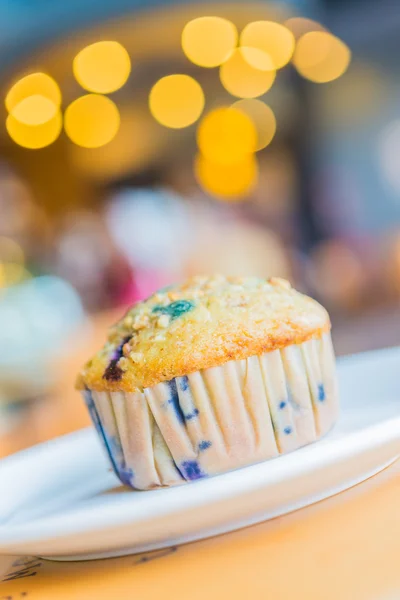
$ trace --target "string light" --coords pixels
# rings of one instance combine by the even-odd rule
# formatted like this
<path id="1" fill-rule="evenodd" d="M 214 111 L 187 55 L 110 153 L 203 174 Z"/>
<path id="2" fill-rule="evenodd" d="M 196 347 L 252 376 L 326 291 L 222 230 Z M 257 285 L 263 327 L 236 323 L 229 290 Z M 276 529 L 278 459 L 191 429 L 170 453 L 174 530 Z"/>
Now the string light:
<path id="1" fill-rule="evenodd" d="M 269 56 L 258 49 L 248 48 L 238 48 L 233 53 L 229 59 L 220 67 L 220 75 L 221 83 L 228 92 L 234 96 L 241 98 L 254 98 L 262 95 L 270 89 L 275 79 L 276 74 L 275 70 L 265 70 L 265 66 L 269 64 Z M 263 66 L 263 69 L 255 68 L 254 63 Z"/>
<path id="2" fill-rule="evenodd" d="M 257 132 L 251 119 L 241 111 L 234 108 L 221 107 L 210 112 L 203 118 L 199 125 L 197 132 L 197 142 L 202 155 L 212 162 L 223 164 L 228 164 L 240 162 L 245 156 L 254 152 L 257 145 Z"/>
<path id="3" fill-rule="evenodd" d="M 77 99 L 68 106 L 65 112 L 64 125 L 67 136 L 77 145 L 88 148 L 97 148 L 105 145 L 113 139 L 119 130 L 120 122 L 120 117 L 118 109 L 114 102 L 110 99 L 104 96 L 95 94 L 88 94 Z"/>
<path id="4" fill-rule="evenodd" d="M 199 83 L 190 76 L 181 74 L 175 74 L 164 77 L 157 81 L 150 92 L 149 99 L 149 104 L 150 112 L 157 121 L 163 125 L 170 128 L 184 128 L 194 123 L 200 116 L 204 107 L 204 93 Z"/>
<path id="5" fill-rule="evenodd" d="M 18 121 L 26 125 L 31 125 L 31 126 L 44 124 L 52 119 L 55 115 L 58 109 L 53 101 L 39 94 L 35 94 L 24 99 L 13 108 L 10 114 Z"/>
<path id="6" fill-rule="evenodd" d="M 291 59 L 295 45 L 295 40 L 291 31 L 283 25 L 272 21 L 255 21 L 247 25 L 244 29 L 240 37 L 240 42 L 241 46 L 259 49 L 270 57 L 274 69 L 279 69 L 286 65 Z"/>
<path id="7" fill-rule="evenodd" d="M 14 142 L 23 147 L 31 149 L 38 149 L 43 148 L 53 143 L 60 135 L 62 127 L 62 117 L 59 109 L 51 119 L 39 125 L 28 125 L 16 119 L 12 114 L 8 115 L 6 122 L 6 128 L 9 135 Z"/>
<path id="8" fill-rule="evenodd" d="M 13 85 L 7 94 L 5 100 L 5 104 L 8 112 L 11 113 L 19 103 L 31 96 L 38 95 L 48 99 L 50 101 L 58 108 L 61 104 L 61 92 L 59 86 L 53 78 L 46 74 L 41 72 L 33 73 L 22 78 Z"/>
<path id="9" fill-rule="evenodd" d="M 237 43 L 238 35 L 237 30 L 233 23 L 223 18 L 209 16 L 194 19 L 187 23 L 182 32 L 182 49 L 189 60 L 195 64 L 203 67 L 210 68 L 218 66 L 227 60 L 235 47 Z"/>
<path id="10" fill-rule="evenodd" d="M 294 36 L 296 40 L 306 33 L 313 31 L 326 31 L 323 25 L 311 19 L 300 17 L 294 17 L 287 19 L 284 23 L 285 27 L 291 31 Z"/>
<path id="11" fill-rule="evenodd" d="M 347 69 L 350 63 L 351 57 L 351 53 L 347 45 L 338 38 L 328 32 L 322 31 L 313 31 L 305 34 L 298 40 L 295 52 L 293 58 L 293 63 L 300 74 L 304 77 L 316 83 L 324 83 L 335 80 L 343 74 Z"/>
<path id="12" fill-rule="evenodd" d="M 129 55 L 126 49 L 119 43 L 115 41 L 101 41 L 83 48 L 75 57 L 73 61 L 73 72 L 76 79 L 83 88 L 91 92 L 101 93 L 106 94 L 111 93 L 119 89 L 126 83 L 131 71 L 131 63 Z"/>
<path id="13" fill-rule="evenodd" d="M 201 187 L 208 193 L 218 198 L 226 200 L 238 200 L 242 199 L 249 194 L 256 184 L 258 171 L 256 158 L 253 154 L 247 155 L 240 161 L 236 163 L 226 164 L 214 163 L 200 154 L 195 159 L 194 169 L 196 177 Z"/>
<path id="14" fill-rule="evenodd" d="M 276 132 L 276 119 L 274 113 L 270 107 L 260 100 L 256 99 L 243 99 L 236 102 L 231 107 L 241 111 L 251 119 L 255 127 L 257 134 L 257 139 L 256 152 L 264 148 L 270 144 Z"/>

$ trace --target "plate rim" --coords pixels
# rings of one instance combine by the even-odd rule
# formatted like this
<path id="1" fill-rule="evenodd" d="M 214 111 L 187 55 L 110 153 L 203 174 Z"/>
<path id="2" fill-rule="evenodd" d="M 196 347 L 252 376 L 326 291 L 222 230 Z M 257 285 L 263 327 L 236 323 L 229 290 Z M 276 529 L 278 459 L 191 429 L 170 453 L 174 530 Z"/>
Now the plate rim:
<path id="1" fill-rule="evenodd" d="M 400 411 L 399 416 L 387 418 L 346 434 L 343 438 L 323 439 L 288 454 L 222 474 L 217 477 L 196 481 L 189 484 L 150 492 L 134 492 L 150 499 L 150 505 L 160 505 L 159 497 L 173 498 L 173 502 L 166 501 L 163 514 L 164 518 L 174 518 L 183 509 L 190 510 L 201 509 L 218 501 L 225 501 L 230 498 L 237 499 L 278 484 L 288 478 L 295 480 L 311 474 L 322 467 L 362 455 L 366 452 L 393 446 L 392 458 L 388 464 L 397 458 L 400 448 L 400 428 Z M 143 505 L 149 506 L 149 502 L 144 500 L 140 503 L 130 502 L 127 493 L 113 498 L 113 503 L 100 505 L 101 515 L 82 522 L 82 505 L 70 510 L 69 519 L 78 513 L 75 528 L 68 528 L 68 517 L 59 512 L 55 514 L 11 525 L 0 525 L 0 553 L 10 553 L 10 549 L 21 551 L 18 546 L 44 543 L 62 538 L 66 546 L 74 536 L 95 533 L 103 533 L 124 525 L 131 526 L 142 520 L 151 520 L 154 509 L 143 511 Z M 0 464 L 0 478 L 4 470 L 12 469 L 13 465 L 23 462 L 29 455 L 29 461 L 36 461 L 42 452 L 48 452 L 48 448 L 58 446 L 58 452 L 65 452 L 70 443 L 85 446 L 88 438 L 102 450 L 93 427 L 88 427 L 44 442 L 5 458 Z M 400 353 L 400 346 L 341 357 L 338 361 L 338 367 L 347 369 L 351 364 L 362 362 L 368 363 L 379 355 L 380 359 L 389 354 L 396 358 Z M 355 485 L 347 482 L 339 491 Z M 90 508 L 83 503 L 83 510 L 90 514 Z M 56 528 L 51 535 L 48 528 L 55 524 Z M 124 506 L 124 511 L 118 511 L 118 506 Z M 326 493 L 325 498 L 338 492 Z M 314 452 L 317 444 L 321 451 Z M 384 469 L 384 464 L 374 472 Z M 367 475 L 361 477 L 360 481 L 367 479 Z M 195 493 L 204 488 L 205 493 Z M 312 503 L 307 501 L 303 506 Z M 304 455 L 309 457 L 303 461 Z"/>

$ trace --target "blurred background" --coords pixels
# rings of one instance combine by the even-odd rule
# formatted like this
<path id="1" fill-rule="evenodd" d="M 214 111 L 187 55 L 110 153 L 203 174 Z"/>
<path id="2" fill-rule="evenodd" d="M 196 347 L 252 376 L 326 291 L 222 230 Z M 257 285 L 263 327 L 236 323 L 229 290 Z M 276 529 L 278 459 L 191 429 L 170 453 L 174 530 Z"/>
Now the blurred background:
<path id="1" fill-rule="evenodd" d="M 0 455 L 88 424 L 88 418 L 72 383 L 81 363 L 102 343 L 107 327 L 124 311 L 124 306 L 148 296 L 157 288 L 195 273 L 213 272 L 286 277 L 301 290 L 319 299 L 331 313 L 337 354 L 343 354 L 400 344 L 400 75 L 396 58 L 399 47 L 400 5 L 397 1 L 327 0 L 276 0 L 208 2 L 153 0 L 0 0 L 0 405 Z"/>

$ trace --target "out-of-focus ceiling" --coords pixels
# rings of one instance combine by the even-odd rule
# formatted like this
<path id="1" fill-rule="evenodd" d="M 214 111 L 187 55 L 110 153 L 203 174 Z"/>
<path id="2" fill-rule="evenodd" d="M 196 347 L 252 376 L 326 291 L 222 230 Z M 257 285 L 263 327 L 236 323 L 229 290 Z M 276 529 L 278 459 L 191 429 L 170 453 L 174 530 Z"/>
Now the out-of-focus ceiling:
<path id="1" fill-rule="evenodd" d="M 144 10 L 169 4 L 164 0 L 68 0 L 67 2 L 50 0 L 0 0 L 0 69 L 6 68 L 23 58 L 26 54 L 71 32 L 80 29 L 118 17 L 129 11 Z M 193 0 L 174 0 L 174 4 L 191 3 Z"/>
<path id="2" fill-rule="evenodd" d="M 199 0 L 70 0 L 66 1 L 44 0 L 0 0 L 0 70 L 4 70 L 20 60 L 29 53 L 71 32 L 78 30 L 137 11 L 150 10 L 154 8 L 166 8 L 170 6 L 189 5 L 195 3 L 199 4 Z M 319 4 L 321 0 L 274 0 L 274 4 L 286 5 L 299 12 L 311 11 Z M 227 4 L 238 4 L 244 7 L 246 3 L 241 0 L 225 0 Z M 205 7 L 209 6 L 211 13 L 214 3 L 206 0 L 200 3 Z M 264 4 L 268 7 L 269 1 L 265 0 Z"/>
<path id="3" fill-rule="evenodd" d="M 199 3 L 198 0 L 70 0 L 66 1 L 42 0 L 0 0 L 0 70 L 11 68 L 28 54 L 53 41 L 72 32 L 138 11 Z M 326 24 L 354 48 L 359 45 L 362 47 L 369 44 L 373 36 L 387 39 L 393 36 L 397 38 L 400 25 L 400 3 L 395 0 L 316 0 L 275 0 L 275 3 L 286 5 L 295 12 L 310 17 L 328 21 Z M 228 4 L 237 3 L 243 7 L 247 4 L 247 0 L 224 0 Z M 212 12 L 213 2 L 205 0 L 201 3 Z M 262 0 L 267 7 L 270 0 Z"/>

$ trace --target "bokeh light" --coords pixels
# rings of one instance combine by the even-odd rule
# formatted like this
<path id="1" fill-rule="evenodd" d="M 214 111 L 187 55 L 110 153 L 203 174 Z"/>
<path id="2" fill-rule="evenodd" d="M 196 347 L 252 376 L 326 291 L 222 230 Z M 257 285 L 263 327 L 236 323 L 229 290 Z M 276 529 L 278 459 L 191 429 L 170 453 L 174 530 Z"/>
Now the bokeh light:
<path id="1" fill-rule="evenodd" d="M 222 164 L 230 164 L 239 162 L 248 155 L 255 152 L 257 144 L 257 133 L 254 125 L 251 119 L 241 111 L 233 108 L 221 107 L 210 112 L 203 118 L 199 125 L 197 132 L 197 140 L 198 146 L 202 155 L 212 162 Z"/>
<path id="2" fill-rule="evenodd" d="M 210 68 L 218 66 L 227 60 L 231 54 L 237 43 L 238 35 L 236 27 L 232 22 L 220 17 L 209 16 L 194 19 L 187 23 L 182 32 L 182 47 L 185 54 L 190 61 L 199 66 Z"/>
<path id="3" fill-rule="evenodd" d="M 88 148 L 97 148 L 103 146 L 111 141 L 118 132 L 120 124 L 120 117 L 118 109 L 114 102 L 105 96 L 93 94 L 88 94 L 77 99 L 68 106 L 65 112 L 64 125 L 66 133 L 71 140 L 77 145 Z"/>
<path id="4" fill-rule="evenodd" d="M 333 305 L 342 308 L 349 308 L 359 302 L 361 295 L 365 289 L 365 270 L 359 257 L 355 251 L 343 241 L 334 239 L 322 242 L 311 251 L 311 262 L 308 267 L 308 277 L 313 288 L 328 306 Z"/>
<path id="5" fill-rule="evenodd" d="M 190 76 L 182 74 L 175 74 L 164 77 L 157 81 L 150 92 L 149 99 L 149 104 L 150 112 L 157 121 L 163 125 L 170 128 L 184 128 L 194 123 L 200 116 L 204 107 L 204 93 L 199 83 Z"/>
<path id="6" fill-rule="evenodd" d="M 291 31 L 294 36 L 296 40 L 306 33 L 313 31 L 326 31 L 326 28 L 321 24 L 314 20 L 302 17 L 293 17 L 288 19 L 284 23 L 285 27 Z"/>
<path id="7" fill-rule="evenodd" d="M 0 263 L 24 264 L 24 252 L 22 248 L 16 241 L 9 237 L 5 236 L 0 236 Z"/>
<path id="8" fill-rule="evenodd" d="M 17 263 L 0 263 L 0 289 L 12 286 L 31 277 L 29 271 L 25 268 L 23 264 Z"/>
<path id="9" fill-rule="evenodd" d="M 274 82 L 276 74 L 275 70 L 262 70 L 253 66 L 255 64 L 265 66 L 268 61 L 268 55 L 257 49 L 247 48 L 238 48 L 233 53 L 229 59 L 220 67 L 220 75 L 221 83 L 228 92 L 234 96 L 241 98 L 254 98 L 262 95 L 270 89 Z"/>
<path id="10" fill-rule="evenodd" d="M 53 78 L 46 74 L 41 72 L 33 73 L 22 78 L 14 84 L 7 94 L 5 101 L 6 108 L 10 114 L 19 103 L 31 96 L 39 95 L 48 99 L 58 108 L 61 103 L 61 92 L 59 86 Z"/>
<path id="11" fill-rule="evenodd" d="M 115 41 L 101 41 L 83 48 L 75 57 L 73 63 L 73 72 L 76 79 L 81 86 L 88 91 L 106 94 L 111 93 L 121 88 L 126 82 L 130 74 L 131 68 L 131 63 L 129 55 L 126 49 L 119 43 Z"/>
<path id="12" fill-rule="evenodd" d="M 40 125 L 49 121 L 54 117 L 58 109 L 55 103 L 50 99 L 38 94 L 35 94 L 24 99 L 13 108 L 10 114 L 18 121 L 27 125 Z"/>
<path id="13" fill-rule="evenodd" d="M 70 144 L 70 157 L 75 168 L 87 178 L 101 182 L 121 177 L 144 170 L 160 158 L 161 153 L 167 151 L 166 147 L 167 139 L 163 131 L 148 112 L 147 107 L 131 105 L 122 107 L 120 111 L 122 124 L 115 138 L 105 146 L 91 150 Z"/>
<path id="14" fill-rule="evenodd" d="M 255 69 L 263 71 L 274 71 L 274 65 L 270 55 L 263 51 L 257 48 L 251 47 L 244 47 L 244 46 L 240 48 L 240 52 L 245 60 L 249 65 Z"/>
<path id="15" fill-rule="evenodd" d="M 228 200 L 240 200 L 250 193 L 257 181 L 257 161 L 254 154 L 249 154 L 236 163 L 226 164 L 215 163 L 200 154 L 196 157 L 194 168 L 196 177 L 201 187 L 209 194 L 218 198 Z"/>
<path id="16" fill-rule="evenodd" d="M 381 115 L 387 93 L 388 83 L 387 79 L 388 75 L 380 67 L 358 61 L 353 63 L 351 68 L 338 79 L 333 86 L 322 86 L 319 92 L 320 102 L 320 118 L 326 130 L 334 131 L 347 130 L 350 125 L 353 129 L 362 126 L 367 126 Z"/>
<path id="17" fill-rule="evenodd" d="M 260 50 L 269 56 L 275 69 L 279 69 L 286 65 L 291 59 L 295 45 L 295 40 L 291 31 L 283 25 L 272 21 L 255 21 L 247 25 L 244 29 L 240 37 L 240 42 L 241 46 L 255 48 Z"/>
<path id="18" fill-rule="evenodd" d="M 53 143 L 60 135 L 62 127 L 62 116 L 58 109 L 56 114 L 48 121 L 39 125 L 27 125 L 18 120 L 11 114 L 7 117 L 6 124 L 6 128 L 9 135 L 14 142 L 23 147 L 31 149 L 38 149 L 43 148 Z"/>
<path id="19" fill-rule="evenodd" d="M 298 40 L 293 58 L 293 63 L 300 74 L 304 77 L 316 83 L 324 83 L 332 81 L 341 76 L 347 69 L 350 63 L 351 57 L 351 52 L 347 45 L 338 38 L 328 32 L 320 31 L 313 31 L 305 34 Z"/>
<path id="20" fill-rule="evenodd" d="M 276 132 L 276 119 L 274 113 L 270 107 L 260 100 L 256 99 L 243 99 L 236 102 L 232 105 L 232 108 L 239 110 L 247 115 L 252 121 L 255 127 L 257 134 L 257 139 L 256 152 L 264 148 L 270 144 Z"/>
<path id="21" fill-rule="evenodd" d="M 388 124 L 380 134 L 378 142 L 378 156 L 381 169 L 383 175 L 386 183 L 398 194 L 400 193 L 400 119 L 396 119 Z"/>

